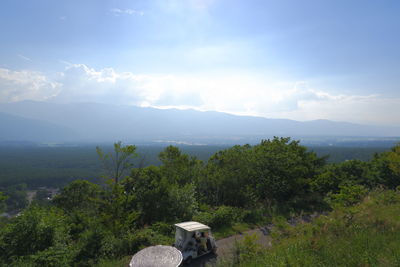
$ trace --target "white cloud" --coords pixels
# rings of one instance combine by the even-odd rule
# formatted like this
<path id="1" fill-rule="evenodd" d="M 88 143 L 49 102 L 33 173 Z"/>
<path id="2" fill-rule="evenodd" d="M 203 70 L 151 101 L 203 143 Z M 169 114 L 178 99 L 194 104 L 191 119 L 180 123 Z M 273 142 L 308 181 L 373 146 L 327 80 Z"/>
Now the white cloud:
<path id="1" fill-rule="evenodd" d="M 319 99 L 304 99 L 299 101 L 297 110 L 279 113 L 279 116 L 300 120 L 325 119 L 379 125 L 388 125 L 392 124 L 400 125 L 400 119 L 398 115 L 400 112 L 400 98 L 390 98 L 377 95 L 331 95 L 324 92 L 314 92 Z"/>
<path id="2" fill-rule="evenodd" d="M 199 110 L 213 110 L 245 115 L 251 115 L 286 118 L 301 120 L 327 119 L 378 124 L 400 123 L 400 119 L 395 115 L 400 113 L 400 98 L 389 99 L 376 95 L 359 95 L 333 94 L 311 88 L 306 81 L 284 82 L 277 82 L 262 76 L 231 73 L 208 75 L 139 75 L 128 72 L 119 73 L 111 68 L 96 70 L 81 64 L 76 64 L 69 66 L 65 73 L 66 78 L 63 82 L 64 86 L 64 93 L 72 94 L 68 101 L 79 99 L 108 102 L 123 104 L 131 104 L 164 108 L 168 107 L 183 108 L 193 108 Z"/>
<path id="3" fill-rule="evenodd" d="M 0 102 L 10 102 L 26 100 L 45 100 L 54 96 L 58 94 L 60 90 L 60 84 L 54 81 L 50 81 L 45 75 L 39 72 L 25 70 L 19 71 L 14 71 L 4 68 L 0 68 Z"/>
<path id="4" fill-rule="evenodd" d="M 21 54 L 17 54 L 18 57 L 26 61 L 31 61 L 31 59 L 30 58 L 25 56 Z"/>
<path id="5" fill-rule="evenodd" d="M 223 73 L 188 75 L 136 74 L 129 72 L 118 72 L 112 68 L 97 69 L 91 68 L 83 64 L 76 64 L 66 63 L 68 67 L 56 78 L 51 80 L 41 73 L 25 71 L 15 72 L 0 68 L 0 101 L 16 101 L 26 99 L 44 100 L 50 98 L 54 101 L 61 102 L 96 102 L 116 104 L 125 104 L 163 108 L 191 108 L 199 110 L 212 110 L 244 115 L 254 115 L 275 118 L 287 118 L 301 120 L 326 119 L 374 124 L 400 124 L 400 98 L 388 98 L 378 95 L 364 95 L 334 94 L 324 91 L 311 88 L 307 81 L 280 82 L 260 75 L 237 73 Z"/>
<path id="6" fill-rule="evenodd" d="M 59 81 L 62 85 L 62 91 L 54 99 L 55 101 L 70 102 L 97 102 L 121 104 L 140 104 L 143 102 L 151 102 L 156 100 L 159 95 L 161 90 L 152 86 L 148 88 L 150 83 L 160 84 L 158 80 L 166 79 L 167 76 L 158 76 L 138 75 L 128 72 L 117 72 L 111 68 L 105 68 L 100 70 L 96 70 L 83 64 L 71 64 L 66 67 L 64 72 L 60 73 Z"/>
<path id="7" fill-rule="evenodd" d="M 144 106 L 155 106 L 159 107 L 172 106 L 177 107 L 181 106 L 190 107 L 201 110 L 215 110 L 235 113 L 252 114 L 256 112 L 253 108 L 257 108 L 265 104 L 264 111 L 296 109 L 296 104 L 287 101 L 287 97 L 295 90 L 292 83 L 268 86 L 269 81 L 257 77 L 242 75 L 213 75 L 209 76 L 179 75 L 165 75 L 157 74 L 143 75 L 126 72 L 117 72 L 111 68 L 96 70 L 83 64 L 71 64 L 65 70 L 58 81 L 62 84 L 62 91 L 54 100 L 70 102 L 75 101 L 89 101 L 108 102 L 122 104 L 132 104 Z"/>
<path id="8" fill-rule="evenodd" d="M 114 8 L 109 11 L 112 13 L 116 16 L 125 15 L 138 15 L 143 16 L 144 14 L 144 12 L 139 10 L 129 9 L 124 9 Z"/>

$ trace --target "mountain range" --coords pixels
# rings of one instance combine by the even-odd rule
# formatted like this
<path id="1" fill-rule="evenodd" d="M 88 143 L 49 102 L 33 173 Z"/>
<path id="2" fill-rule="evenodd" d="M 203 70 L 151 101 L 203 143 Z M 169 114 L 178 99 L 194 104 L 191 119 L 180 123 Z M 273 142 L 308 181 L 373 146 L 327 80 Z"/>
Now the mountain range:
<path id="1" fill-rule="evenodd" d="M 303 122 L 286 119 L 273 119 L 250 116 L 240 116 L 219 112 L 209 111 L 205 112 L 192 110 L 165 109 L 131 106 L 124 106 L 94 103 L 79 103 L 61 104 L 48 102 L 22 101 L 23 102 L 4 103 L 0 104 L 0 141 L 68 142 L 107 142 L 119 140 L 126 142 L 149 142 L 175 140 L 175 141 L 207 143 L 226 142 L 230 143 L 242 140 L 258 140 L 278 136 L 307 137 L 342 137 L 346 136 L 377 137 L 400 136 L 400 127 L 375 126 L 363 125 L 345 122 L 338 122 L 326 120 L 316 120 Z"/>

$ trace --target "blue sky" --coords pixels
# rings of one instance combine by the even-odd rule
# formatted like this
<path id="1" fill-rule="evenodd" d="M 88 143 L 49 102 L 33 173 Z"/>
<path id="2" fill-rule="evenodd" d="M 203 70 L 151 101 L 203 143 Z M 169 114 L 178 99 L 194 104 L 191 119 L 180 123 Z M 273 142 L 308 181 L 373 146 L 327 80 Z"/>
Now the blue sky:
<path id="1" fill-rule="evenodd" d="M 37 0 L 33 1 L 1 0 L 0 8 L 0 102 L 30 100 L 68 102 L 99 102 L 159 107 L 193 108 L 200 110 L 214 110 L 240 114 L 301 120 L 326 119 L 373 124 L 400 125 L 400 18 L 400 2 L 396 1 L 280 0 L 275 1 L 195 0 L 128 0 L 124 1 L 98 0 Z"/>

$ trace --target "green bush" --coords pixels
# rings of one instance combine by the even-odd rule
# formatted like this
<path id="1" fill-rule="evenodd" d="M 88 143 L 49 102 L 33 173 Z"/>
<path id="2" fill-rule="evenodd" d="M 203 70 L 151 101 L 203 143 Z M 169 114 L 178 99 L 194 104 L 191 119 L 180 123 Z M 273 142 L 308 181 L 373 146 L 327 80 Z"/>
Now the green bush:
<path id="1" fill-rule="evenodd" d="M 88 230 L 87 230 L 80 235 L 79 242 L 77 245 L 79 251 L 76 257 L 76 261 L 80 262 L 82 264 L 87 262 L 92 259 L 95 259 L 101 255 L 101 250 L 104 239 L 106 235 L 102 229 L 94 227 Z"/>
<path id="2" fill-rule="evenodd" d="M 245 235 L 243 239 L 239 241 L 235 241 L 233 262 L 236 263 L 247 262 L 261 255 L 263 249 L 261 245 L 257 243 L 258 237 L 255 233 L 251 235 Z"/>
<path id="3" fill-rule="evenodd" d="M 33 206 L 26 210 L 19 216 L 9 222 L 0 232 L 0 258 L 7 262 L 11 262 L 13 258 L 22 256 L 28 256 L 45 250 L 54 246 L 65 246 L 69 240 L 69 229 L 64 216 L 56 209 L 47 209 Z"/>
<path id="4" fill-rule="evenodd" d="M 375 195 L 375 196 L 374 200 L 378 203 L 384 204 L 386 205 L 398 203 L 400 202 L 400 191 L 398 190 L 394 191 L 390 190 L 382 191 L 383 190 L 378 190 Z"/>
<path id="5" fill-rule="evenodd" d="M 66 267 L 71 266 L 73 259 L 74 254 L 75 252 L 71 247 L 63 246 L 55 246 L 47 249 L 43 251 L 41 251 L 30 257 L 35 266 L 58 267 Z"/>
<path id="6" fill-rule="evenodd" d="M 356 204 L 361 201 L 366 194 L 367 190 L 364 186 L 360 185 L 340 185 L 339 188 L 340 188 L 339 193 L 335 194 L 330 193 L 328 196 L 327 200 L 333 207 L 342 206 L 347 207 Z"/>
<path id="7" fill-rule="evenodd" d="M 174 235 L 164 235 L 158 232 L 153 230 L 149 227 L 140 230 L 133 233 L 130 233 L 127 237 L 128 247 L 129 245 L 130 250 L 135 252 L 139 250 L 148 246 L 157 245 L 170 245 L 173 243 L 174 239 Z"/>
<path id="8" fill-rule="evenodd" d="M 150 226 L 150 229 L 162 235 L 169 236 L 173 236 L 175 228 L 173 224 L 171 224 L 163 222 L 156 222 Z"/>
<path id="9" fill-rule="evenodd" d="M 194 216 L 193 215 L 193 220 L 197 221 L 210 226 L 212 228 L 220 228 L 226 226 L 232 226 L 234 223 L 243 222 L 245 218 L 250 219 L 250 216 L 253 216 L 252 212 L 248 212 L 242 209 L 228 206 L 220 206 L 212 211 L 206 212 L 200 212 Z"/>
<path id="10" fill-rule="evenodd" d="M 359 204 L 347 207 L 341 206 L 333 211 L 327 216 L 321 216 L 309 224 L 300 224 L 294 227 L 286 227 L 283 218 L 279 218 L 274 221 L 276 232 L 273 245 L 270 249 L 258 251 L 255 240 L 249 239 L 236 245 L 234 252 L 236 259 L 229 262 L 222 262 L 220 266 L 240 267 L 271 266 L 372 266 L 400 266 L 400 222 L 400 202 L 395 195 L 396 191 L 377 191 L 369 195 Z M 349 215 L 351 218 L 349 225 L 348 221 Z"/>
<path id="11" fill-rule="evenodd" d="M 233 223 L 238 221 L 238 217 L 237 210 L 239 210 L 232 207 L 224 206 L 219 206 L 214 212 L 212 219 L 211 223 L 210 221 L 211 226 L 216 228 L 224 226 L 231 226 Z"/>
<path id="12" fill-rule="evenodd" d="M 267 219 L 266 215 L 265 217 L 266 211 L 264 208 L 255 208 L 253 209 L 245 209 L 241 211 L 240 215 L 242 218 L 242 220 L 243 222 L 252 224 L 260 222 L 264 223 Z"/>
<path id="13" fill-rule="evenodd" d="M 66 220 L 60 210 L 53 208 L 45 208 L 36 206 L 32 206 L 26 210 L 19 216 L 10 220 L 4 227 L 0 229 L 0 263 L 2 260 L 3 266 L 68 266 L 72 262 L 75 252 L 72 246 L 69 231 L 70 229 Z"/>

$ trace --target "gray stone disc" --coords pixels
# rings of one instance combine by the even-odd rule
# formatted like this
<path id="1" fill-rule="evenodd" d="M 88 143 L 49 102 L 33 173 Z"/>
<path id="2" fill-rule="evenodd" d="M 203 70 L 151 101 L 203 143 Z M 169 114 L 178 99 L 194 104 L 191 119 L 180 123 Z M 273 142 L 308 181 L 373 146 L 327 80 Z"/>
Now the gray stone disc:
<path id="1" fill-rule="evenodd" d="M 132 258 L 130 262 L 130 267 L 176 267 L 181 264 L 183 259 L 182 255 L 180 251 L 174 247 L 170 246 L 156 245 L 158 246 L 152 246 L 141 250 L 135 254 Z"/>

